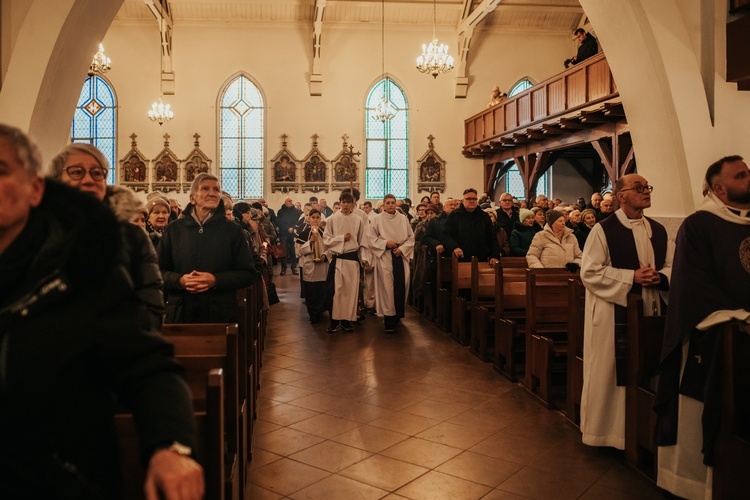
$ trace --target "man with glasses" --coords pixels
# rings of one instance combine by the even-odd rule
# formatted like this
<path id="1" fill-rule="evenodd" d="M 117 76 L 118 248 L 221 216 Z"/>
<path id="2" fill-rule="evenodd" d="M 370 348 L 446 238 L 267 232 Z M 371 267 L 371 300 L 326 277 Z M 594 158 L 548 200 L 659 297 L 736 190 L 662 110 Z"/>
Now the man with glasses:
<path id="1" fill-rule="evenodd" d="M 515 223 L 519 222 L 519 208 L 515 207 L 513 201 L 513 196 L 509 193 L 505 192 L 501 194 L 499 201 L 499 208 L 496 210 L 497 214 L 497 221 L 500 227 L 504 229 L 507 235 L 511 234 L 514 228 Z"/>
<path id="2" fill-rule="evenodd" d="M 750 169 L 740 156 L 727 156 L 710 165 L 706 172 L 704 201 L 696 212 L 685 219 L 677 234 L 674 268 L 656 398 L 658 461 L 657 485 L 682 498 L 703 498 L 714 461 L 714 448 L 721 409 L 716 396 L 722 388 L 720 363 L 713 362 L 711 353 L 721 351 L 721 326 L 732 319 L 750 321 L 750 179 Z"/>
<path id="3" fill-rule="evenodd" d="M 640 174 L 629 174 L 614 183 L 614 192 L 620 207 L 613 215 L 593 227 L 586 241 L 581 264 L 581 278 L 586 289 L 584 335 L 584 378 L 581 405 L 581 428 L 584 444 L 624 449 L 625 433 L 625 360 L 627 340 L 624 327 L 628 294 L 633 293 L 640 294 L 644 301 L 644 310 L 647 315 L 659 315 L 665 305 L 669 283 L 674 246 L 667 238 L 667 232 L 662 225 L 643 215 L 644 210 L 650 207 L 653 188 Z"/>
<path id="4" fill-rule="evenodd" d="M 493 267 L 499 262 L 500 256 L 499 244 L 495 233 L 492 228 L 492 221 L 487 213 L 478 208 L 478 197 L 476 189 L 470 187 L 464 191 L 462 204 L 447 217 L 445 225 L 445 247 L 453 251 L 461 262 L 470 262 L 472 257 L 476 256 L 480 262 L 488 262 Z"/>

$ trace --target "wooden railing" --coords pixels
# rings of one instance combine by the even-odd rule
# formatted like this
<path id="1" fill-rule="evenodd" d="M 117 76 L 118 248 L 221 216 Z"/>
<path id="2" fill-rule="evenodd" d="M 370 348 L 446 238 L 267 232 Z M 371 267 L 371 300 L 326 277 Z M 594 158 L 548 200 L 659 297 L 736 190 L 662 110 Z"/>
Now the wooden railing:
<path id="1" fill-rule="evenodd" d="M 465 149 L 525 130 L 536 125 L 542 125 L 577 110 L 618 96 L 619 95 L 604 53 L 599 54 L 516 95 L 465 120 Z"/>

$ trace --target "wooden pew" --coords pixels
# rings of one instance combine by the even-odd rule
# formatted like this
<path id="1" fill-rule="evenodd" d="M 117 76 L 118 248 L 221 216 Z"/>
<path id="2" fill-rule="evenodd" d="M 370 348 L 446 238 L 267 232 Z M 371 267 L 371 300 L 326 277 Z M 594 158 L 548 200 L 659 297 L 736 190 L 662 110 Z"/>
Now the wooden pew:
<path id="1" fill-rule="evenodd" d="M 436 322 L 443 331 L 450 332 L 451 326 L 451 294 L 452 262 L 452 255 L 439 254 L 436 260 L 436 276 Z"/>
<path id="2" fill-rule="evenodd" d="M 482 329 L 486 332 L 490 319 L 494 319 L 494 315 L 490 317 L 489 310 L 494 310 L 496 280 L 495 275 L 499 270 L 500 264 L 490 268 L 489 262 L 480 262 L 473 256 L 470 265 L 470 295 L 463 314 L 469 313 L 468 317 L 463 320 L 462 326 L 464 333 L 465 343 L 467 340 L 473 353 L 478 354 L 473 343 L 475 336 L 474 332 Z M 481 308 L 482 317 L 478 319 L 474 312 Z"/>
<path id="3" fill-rule="evenodd" d="M 523 386 L 547 408 L 555 406 L 553 399 L 565 401 L 567 353 L 568 309 L 568 281 L 573 275 L 565 269 L 527 269 L 526 316 L 526 372 Z M 555 384 L 553 377 L 565 379 L 565 382 Z"/>
<path id="4" fill-rule="evenodd" d="M 161 332 L 174 346 L 175 356 L 186 369 L 186 380 L 193 394 L 196 409 L 201 410 L 208 396 L 202 390 L 206 387 L 202 382 L 204 376 L 212 369 L 221 367 L 224 371 L 224 417 L 226 462 L 225 463 L 225 481 L 228 498 L 243 498 L 245 474 L 242 469 L 246 461 L 240 445 L 246 439 L 247 429 L 242 427 L 242 423 L 247 421 L 246 417 L 240 413 L 241 404 L 239 395 L 240 361 L 238 330 L 237 324 L 164 324 Z"/>
<path id="5" fill-rule="evenodd" d="M 502 276 L 502 287 L 503 293 L 497 295 L 496 300 L 495 340 L 493 356 L 493 365 L 496 370 L 514 382 L 524 377 L 526 362 L 526 266 L 518 268 L 504 268 Z"/>
<path id="6" fill-rule="evenodd" d="M 575 425 L 580 425 L 580 410 L 583 381 L 583 346 L 585 299 L 585 288 L 579 279 L 568 279 L 569 322 L 568 343 L 568 356 L 567 361 L 568 367 L 567 389 L 566 418 Z"/>
<path id="7" fill-rule="evenodd" d="M 740 498 L 747 498 L 747 485 L 744 479 L 750 468 L 750 335 L 741 331 L 739 323 L 733 322 L 722 326 L 721 333 L 723 354 L 721 423 L 715 445 L 715 461 L 713 473 L 713 498 L 717 500 Z"/>
<path id="8" fill-rule="evenodd" d="M 425 245 L 423 245 L 421 258 L 424 259 L 426 269 L 425 274 L 425 282 L 423 286 L 422 309 L 422 313 L 424 317 L 431 321 L 434 321 L 436 314 L 437 297 L 436 276 L 433 276 L 430 265 L 433 259 L 433 254 L 434 250 L 429 248 Z"/>
<path id="9" fill-rule="evenodd" d="M 627 359 L 625 452 L 626 460 L 653 479 L 656 478 L 656 449 L 654 438 L 656 415 L 653 409 L 658 371 L 664 335 L 665 316 L 644 316 L 644 304 L 640 295 L 631 294 L 628 298 L 627 329 L 628 354 Z"/>
<path id="10" fill-rule="evenodd" d="M 213 369 L 207 372 L 203 383 L 205 387 L 202 391 L 206 396 L 204 410 L 196 412 L 196 443 L 193 451 L 196 459 L 204 469 L 206 500 L 226 500 L 224 461 L 225 457 L 224 414 L 224 373 L 222 369 Z M 122 495 L 125 500 L 141 500 L 145 498 L 143 490 L 145 472 L 140 455 L 140 444 L 132 414 L 125 413 L 115 415 L 115 427 L 117 443 L 119 451 L 122 486 Z"/>
<path id="11" fill-rule="evenodd" d="M 246 486 L 249 464 L 251 460 L 255 407 L 255 394 L 254 389 L 255 385 L 254 348 L 254 336 L 250 319 L 249 302 L 246 289 L 241 289 L 236 292 L 238 329 L 238 351 L 239 355 L 238 366 L 239 373 L 238 390 L 239 411 L 241 418 L 239 425 L 240 431 L 238 447 L 241 460 L 240 468 L 242 472 L 242 484 Z M 247 431 L 243 436 L 242 430 Z"/>
<path id="12" fill-rule="evenodd" d="M 452 319 L 450 332 L 452 337 L 464 346 L 468 343 L 467 325 L 467 311 L 470 305 L 470 301 L 467 297 L 471 292 L 471 262 L 459 262 L 455 254 L 452 254 L 451 273 L 451 309 Z"/>

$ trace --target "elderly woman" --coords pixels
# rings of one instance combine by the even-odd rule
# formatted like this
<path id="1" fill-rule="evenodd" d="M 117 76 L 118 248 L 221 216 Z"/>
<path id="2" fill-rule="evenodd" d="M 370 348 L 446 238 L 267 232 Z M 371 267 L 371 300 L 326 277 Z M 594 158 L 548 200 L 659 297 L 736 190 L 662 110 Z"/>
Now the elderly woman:
<path id="1" fill-rule="evenodd" d="M 534 207 L 530 210 L 532 210 L 534 217 L 534 221 L 540 231 L 543 229 L 546 223 L 546 211 L 539 207 Z"/>
<path id="2" fill-rule="evenodd" d="M 534 213 L 530 210 L 523 208 L 519 212 L 519 222 L 514 223 L 514 229 L 511 234 L 510 239 L 510 256 L 516 256 L 525 257 L 534 237 L 541 229 L 535 222 L 534 217 Z"/>
<path id="3" fill-rule="evenodd" d="M 489 215 L 492 222 L 492 229 L 497 238 L 499 246 L 501 252 L 501 256 L 510 256 L 510 249 L 509 236 L 506 232 L 503 227 L 501 227 L 497 221 L 497 214 L 495 209 L 489 208 L 485 208 L 484 211 Z"/>
<path id="4" fill-rule="evenodd" d="M 82 143 L 74 143 L 67 146 L 50 161 L 48 177 L 62 182 L 83 192 L 88 193 L 108 206 L 120 222 L 119 228 L 126 246 L 121 249 L 123 262 L 131 277 L 139 300 L 146 305 L 150 314 L 148 318 L 143 318 L 144 325 L 161 327 L 165 308 L 162 287 L 162 278 L 154 248 L 145 232 L 129 222 L 140 203 L 130 190 L 117 186 L 106 186 L 106 179 L 109 169 L 109 164 L 102 152 L 93 145 Z"/>
<path id="5" fill-rule="evenodd" d="M 148 211 L 145 206 L 141 205 L 139 209 L 134 213 L 129 222 L 141 228 L 145 231 L 146 229 L 146 225 L 148 217 Z"/>
<path id="6" fill-rule="evenodd" d="M 579 244 L 579 248 L 583 249 L 586 241 L 591 230 L 597 222 L 596 217 L 596 213 L 594 209 L 589 208 L 581 211 L 581 221 L 577 226 L 574 234 Z"/>
<path id="7" fill-rule="evenodd" d="M 170 217 L 171 211 L 168 199 L 158 194 L 147 200 L 146 205 L 148 212 L 148 216 L 146 224 L 146 230 L 155 248 L 157 247 L 163 233 L 170 221 Z"/>
<path id="8" fill-rule="evenodd" d="M 547 215 L 548 221 L 543 230 L 535 235 L 526 257 L 529 268 L 561 268 L 566 267 L 572 272 L 580 268 L 582 254 L 572 230 L 566 227 L 564 214 L 556 210 L 548 210 Z"/>

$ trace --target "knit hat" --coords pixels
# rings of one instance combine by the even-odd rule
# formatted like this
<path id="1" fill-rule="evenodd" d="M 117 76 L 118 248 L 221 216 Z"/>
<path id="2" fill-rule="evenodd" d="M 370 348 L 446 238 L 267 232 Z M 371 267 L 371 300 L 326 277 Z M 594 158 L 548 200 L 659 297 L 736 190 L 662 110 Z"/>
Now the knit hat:
<path id="1" fill-rule="evenodd" d="M 427 204 L 425 211 L 431 211 L 436 214 L 436 215 L 440 213 L 441 211 L 437 204 L 429 203 L 431 204 Z"/>
<path id="2" fill-rule="evenodd" d="M 153 211 L 155 207 L 161 205 L 165 207 L 167 211 L 171 211 L 170 203 L 169 203 L 168 199 L 160 195 L 156 195 L 147 200 L 146 205 L 149 215 Z"/>
<path id="3" fill-rule="evenodd" d="M 583 221 L 587 213 L 590 213 L 596 217 L 596 211 L 590 208 L 586 208 L 588 209 L 584 209 L 581 213 L 581 220 Z"/>
<path id="4" fill-rule="evenodd" d="M 254 208 L 251 208 L 249 212 L 251 220 L 260 221 L 263 217 L 262 212 Z"/>
<path id="5" fill-rule="evenodd" d="M 534 213 L 530 210 L 521 208 L 519 212 L 519 220 L 522 224 L 527 217 L 533 217 Z"/>
<path id="6" fill-rule="evenodd" d="M 551 226 L 558 218 L 563 217 L 564 217 L 564 213 L 560 211 L 554 210 L 548 210 L 545 215 L 546 215 L 547 223 Z"/>

